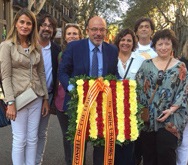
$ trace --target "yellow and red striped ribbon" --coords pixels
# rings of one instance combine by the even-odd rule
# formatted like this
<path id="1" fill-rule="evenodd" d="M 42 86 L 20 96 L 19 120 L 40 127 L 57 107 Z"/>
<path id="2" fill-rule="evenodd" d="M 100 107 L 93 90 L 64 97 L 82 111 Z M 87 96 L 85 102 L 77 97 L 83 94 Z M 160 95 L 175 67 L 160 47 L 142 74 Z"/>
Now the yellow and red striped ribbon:
<path id="1" fill-rule="evenodd" d="M 101 91 L 105 92 L 107 97 L 106 114 L 106 127 L 105 146 L 104 161 L 104 165 L 110 165 L 114 163 L 115 143 L 115 137 L 114 122 L 113 115 L 112 98 L 112 94 L 111 90 L 109 86 L 105 85 L 102 78 L 98 78 L 91 87 L 90 87 L 85 100 L 84 106 L 77 128 L 74 141 L 74 145 L 73 160 L 72 164 L 75 165 L 81 165 L 83 164 L 84 156 L 85 143 L 86 131 L 89 115 L 91 107 L 96 99 L 100 91 Z"/>

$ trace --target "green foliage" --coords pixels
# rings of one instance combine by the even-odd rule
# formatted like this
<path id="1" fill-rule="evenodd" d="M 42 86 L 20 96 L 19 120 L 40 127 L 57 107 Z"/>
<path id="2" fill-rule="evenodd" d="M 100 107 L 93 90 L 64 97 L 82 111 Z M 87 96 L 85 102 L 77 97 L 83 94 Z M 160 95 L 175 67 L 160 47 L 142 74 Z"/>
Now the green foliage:
<path id="1" fill-rule="evenodd" d="M 127 12 L 125 16 L 123 18 L 123 28 L 128 28 L 134 29 L 134 25 L 136 20 L 138 19 L 142 16 L 146 17 L 150 17 L 154 22 L 156 27 L 156 31 L 160 29 L 169 28 L 173 29 L 174 30 L 176 35 L 179 40 L 179 45 L 178 50 L 175 50 L 175 56 L 180 55 L 184 44 L 188 38 L 188 1 L 186 0 L 157 0 L 127 0 L 127 4 L 128 3 L 130 7 Z"/>
<path id="2" fill-rule="evenodd" d="M 120 3 L 119 2 L 118 0 L 81 0 L 79 6 L 77 13 L 76 12 L 75 22 L 77 22 L 82 25 L 82 26 L 84 30 L 87 24 L 88 19 L 95 15 L 99 15 L 105 18 L 107 22 L 108 23 L 116 21 L 114 18 L 114 16 L 120 16 L 120 14 L 122 14 L 120 9 L 119 8 Z"/>

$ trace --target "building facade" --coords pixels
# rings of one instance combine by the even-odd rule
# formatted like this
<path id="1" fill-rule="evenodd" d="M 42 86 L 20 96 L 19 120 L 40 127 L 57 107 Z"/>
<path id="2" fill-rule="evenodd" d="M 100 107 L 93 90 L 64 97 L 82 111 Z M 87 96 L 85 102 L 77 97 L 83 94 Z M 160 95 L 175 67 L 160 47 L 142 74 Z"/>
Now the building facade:
<path id="1" fill-rule="evenodd" d="M 76 0 L 47 0 L 42 9 L 40 13 L 40 14 L 47 13 L 51 14 L 52 15 L 57 19 L 58 25 L 58 34 L 57 34 L 55 39 L 58 43 L 62 44 L 63 39 L 62 36 L 65 25 L 66 27 L 66 23 L 76 22 L 75 21 L 75 16 L 78 9 L 78 1 Z"/>
<path id="2" fill-rule="evenodd" d="M 1 42 L 6 38 L 7 30 L 8 28 L 9 30 L 11 25 L 12 19 L 12 13 L 13 15 L 12 11 L 11 2 L 12 4 L 11 0 L 0 0 L 0 6 L 2 6 L 1 10 L 0 11 L 0 33 L 1 37 L 0 38 L 0 42 Z"/>
<path id="3" fill-rule="evenodd" d="M 79 4 L 78 0 L 44 0 L 46 1 L 39 14 L 49 13 L 50 14 L 57 19 L 58 25 L 58 29 L 62 29 L 60 31 L 61 34 L 66 24 L 66 23 L 75 22 L 75 15 L 78 9 Z M 6 36 L 6 33 L 9 31 L 13 17 L 18 10 L 24 7 L 27 7 L 28 5 L 29 0 L 0 0 L 0 6 L 3 6 L 3 10 L 0 10 L 0 34 L 2 34 L 2 37 L 0 38 L 0 42 L 4 40 Z M 61 45 L 62 41 L 62 36 L 63 35 L 59 34 L 56 39 Z M 33 12 L 36 8 L 38 4 L 39 0 L 37 0 L 36 3 L 33 4 L 32 8 Z"/>

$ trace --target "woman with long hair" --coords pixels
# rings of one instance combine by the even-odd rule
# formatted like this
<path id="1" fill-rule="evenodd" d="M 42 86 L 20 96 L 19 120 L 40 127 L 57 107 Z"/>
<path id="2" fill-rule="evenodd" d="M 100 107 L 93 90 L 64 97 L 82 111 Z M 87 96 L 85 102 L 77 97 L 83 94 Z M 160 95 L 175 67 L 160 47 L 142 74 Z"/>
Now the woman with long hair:
<path id="1" fill-rule="evenodd" d="M 38 134 L 38 130 L 41 113 L 41 109 L 43 115 L 47 115 L 49 110 L 48 99 L 48 95 L 45 76 L 43 60 L 40 47 L 38 44 L 38 35 L 36 18 L 33 12 L 25 8 L 19 10 L 15 16 L 12 26 L 6 40 L 0 44 L 0 66 L 2 79 L 2 83 L 5 95 L 5 99 L 7 103 L 7 111 L 6 115 L 11 121 L 12 132 L 13 136 L 12 151 L 12 159 L 13 165 L 35 165 L 36 154 L 37 148 Z M 18 111 L 16 108 L 16 97 L 18 96 L 29 88 L 33 88 L 32 89 L 37 96 L 37 98 L 25 106 Z"/>
<path id="2" fill-rule="evenodd" d="M 70 142 L 70 141 L 67 140 L 67 136 L 68 122 L 68 116 L 63 110 L 63 106 L 65 94 L 65 92 L 61 84 L 59 82 L 58 87 L 58 89 L 54 100 L 57 111 L 56 110 L 57 115 L 61 128 L 63 136 L 64 151 L 65 155 L 65 160 L 67 164 L 67 165 L 71 165 L 72 163 L 72 146 Z M 63 37 L 64 41 L 63 42 L 63 47 L 64 45 L 63 52 L 64 50 L 66 45 L 71 42 L 73 41 L 80 40 L 82 37 L 82 32 L 78 24 L 72 23 L 67 23 L 64 30 Z M 62 51 L 59 55 L 59 60 L 61 59 L 62 53 Z"/>

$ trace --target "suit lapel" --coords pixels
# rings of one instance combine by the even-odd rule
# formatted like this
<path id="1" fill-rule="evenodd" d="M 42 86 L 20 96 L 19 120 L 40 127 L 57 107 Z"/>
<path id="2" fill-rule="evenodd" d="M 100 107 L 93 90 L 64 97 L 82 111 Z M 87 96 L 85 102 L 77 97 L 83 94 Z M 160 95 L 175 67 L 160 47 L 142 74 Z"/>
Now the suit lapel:
<path id="1" fill-rule="evenodd" d="M 103 77 L 107 75 L 108 61 L 108 57 L 107 59 L 108 53 L 107 55 L 108 52 L 104 43 L 102 45 L 103 61 L 103 74 L 102 75 Z"/>
<path id="2" fill-rule="evenodd" d="M 90 63 L 89 50 L 90 52 L 89 48 L 88 39 L 86 39 L 85 41 L 84 39 L 84 44 L 82 46 L 84 47 L 81 48 L 83 51 L 81 54 L 83 58 L 84 66 L 84 68 L 87 76 L 88 75 L 89 76 L 90 67 Z"/>
<path id="3" fill-rule="evenodd" d="M 55 63 L 54 58 L 54 54 L 56 51 L 54 48 L 54 46 L 52 42 L 51 43 L 51 58 L 52 62 L 51 60 L 52 64 L 52 70 L 53 80 L 54 82 L 54 69 Z"/>

